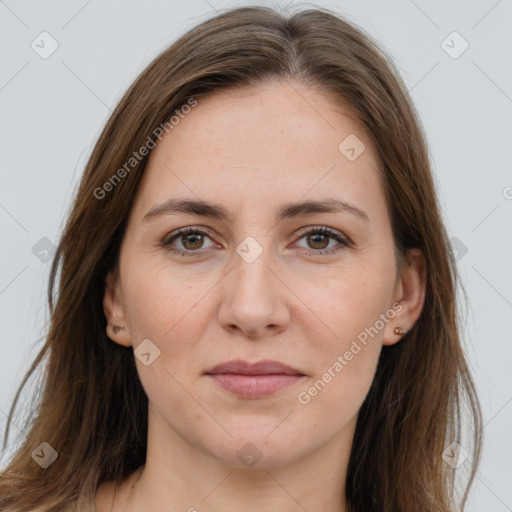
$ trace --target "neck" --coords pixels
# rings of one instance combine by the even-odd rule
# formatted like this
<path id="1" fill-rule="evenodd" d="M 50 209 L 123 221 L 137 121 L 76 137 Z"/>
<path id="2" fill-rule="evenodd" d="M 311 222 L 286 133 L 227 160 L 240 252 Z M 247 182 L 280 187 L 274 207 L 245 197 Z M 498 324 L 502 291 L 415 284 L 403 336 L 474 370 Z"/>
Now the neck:
<path id="1" fill-rule="evenodd" d="M 278 512 L 316 511 L 321 512 L 345 512 L 345 487 L 346 473 L 356 419 L 343 431 L 315 451 L 281 464 L 268 467 L 239 468 L 221 461 L 199 448 L 188 443 L 169 427 L 161 417 L 150 413 L 146 464 L 130 477 L 125 510 L 131 512 L 150 510 L 155 512 L 166 511 L 206 512 L 214 510 L 256 512 L 267 510 Z"/>

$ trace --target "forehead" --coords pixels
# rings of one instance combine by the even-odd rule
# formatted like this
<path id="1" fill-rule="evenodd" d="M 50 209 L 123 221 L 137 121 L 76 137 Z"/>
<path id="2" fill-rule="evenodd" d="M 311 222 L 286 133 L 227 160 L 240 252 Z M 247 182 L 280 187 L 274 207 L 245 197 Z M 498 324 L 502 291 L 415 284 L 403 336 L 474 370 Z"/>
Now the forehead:
<path id="1" fill-rule="evenodd" d="M 171 197 L 194 197 L 206 200 L 215 197 L 217 202 L 237 206 L 242 203 L 265 209 L 273 202 L 281 204 L 285 195 L 287 202 L 335 195 L 353 203 L 366 205 L 367 209 L 385 207 L 378 161 L 366 135 L 354 118 L 348 115 L 341 105 L 323 93 L 298 83 L 285 82 L 233 89 L 197 98 L 197 105 L 186 114 L 182 114 L 179 121 L 169 133 L 165 133 L 151 153 L 134 207 L 136 216 L 142 217 L 150 207 Z M 355 148 L 357 158 L 347 158 L 347 145 Z"/>

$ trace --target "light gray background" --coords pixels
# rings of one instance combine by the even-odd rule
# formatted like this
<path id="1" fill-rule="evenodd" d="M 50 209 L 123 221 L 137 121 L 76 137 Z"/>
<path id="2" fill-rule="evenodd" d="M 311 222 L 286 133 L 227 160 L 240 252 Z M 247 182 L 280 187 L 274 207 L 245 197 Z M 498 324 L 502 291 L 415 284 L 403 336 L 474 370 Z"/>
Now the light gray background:
<path id="1" fill-rule="evenodd" d="M 511 368 L 512 286 L 511 260 L 512 180 L 511 163 L 512 121 L 512 0 L 451 1 L 402 0 L 382 1 L 351 1 L 316 3 L 339 12 L 369 32 L 390 52 L 408 85 L 427 132 L 445 220 L 451 237 L 459 239 L 459 269 L 471 305 L 466 321 L 465 341 L 484 412 L 484 456 L 467 511 L 512 511 L 512 387 Z M 45 237 L 56 243 L 70 199 L 92 147 L 113 106 L 138 73 L 170 42 L 219 9 L 250 4 L 212 0 L 168 1 L 114 0 L 32 1 L 0 0 L 0 141 L 0 223 L 1 231 L 0 308 L 2 332 L 0 340 L 0 428 L 3 433 L 14 392 L 41 342 L 46 323 L 44 303 L 50 263 L 44 261 Z M 40 34 L 45 30 L 59 43 L 56 51 L 44 60 L 30 45 L 42 46 Z M 449 34 L 456 30 L 470 47 L 455 59 L 464 42 Z M 19 433 L 15 424 L 10 439 Z"/>

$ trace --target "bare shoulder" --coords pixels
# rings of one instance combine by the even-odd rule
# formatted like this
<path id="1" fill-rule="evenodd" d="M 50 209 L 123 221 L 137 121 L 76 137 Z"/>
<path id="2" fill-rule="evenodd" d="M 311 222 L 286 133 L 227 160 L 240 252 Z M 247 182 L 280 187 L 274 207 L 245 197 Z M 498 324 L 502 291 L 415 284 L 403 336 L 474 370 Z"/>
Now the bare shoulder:
<path id="1" fill-rule="evenodd" d="M 96 493 L 95 500 L 95 505 L 97 508 L 98 512 L 116 512 L 117 508 L 116 505 L 117 501 L 116 496 L 116 488 L 117 490 L 117 498 L 119 498 L 119 494 L 120 488 L 116 486 L 115 482 L 111 481 L 107 481 L 102 483 L 99 487 Z"/>
<path id="2" fill-rule="evenodd" d="M 127 500 L 132 486 L 139 477 L 143 468 L 141 467 L 124 480 L 121 484 L 117 484 L 113 481 L 108 481 L 104 482 L 98 487 L 95 498 L 95 505 L 97 508 L 98 512 L 120 512 L 125 510 Z"/>

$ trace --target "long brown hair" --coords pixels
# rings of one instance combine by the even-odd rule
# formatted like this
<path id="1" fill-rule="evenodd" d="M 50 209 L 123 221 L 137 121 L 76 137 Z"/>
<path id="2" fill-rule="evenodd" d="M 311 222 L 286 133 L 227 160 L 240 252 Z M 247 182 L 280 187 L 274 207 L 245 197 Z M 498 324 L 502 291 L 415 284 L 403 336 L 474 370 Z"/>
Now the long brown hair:
<path id="1" fill-rule="evenodd" d="M 148 401 L 137 374 L 133 351 L 108 339 L 102 303 L 107 271 L 115 268 L 127 218 L 147 161 L 147 154 L 104 194 L 96 194 L 129 159 L 188 101 L 229 87 L 254 86 L 268 80 L 296 80 L 325 92 L 351 108 L 379 155 L 397 254 L 402 255 L 408 248 L 419 247 L 425 256 L 427 274 L 425 304 L 415 325 L 396 345 L 383 347 L 373 384 L 360 410 L 348 468 L 346 498 L 349 512 L 456 511 L 455 470 L 442 458 L 443 451 L 451 442 L 459 442 L 471 456 L 460 469 L 469 469 L 460 501 L 463 509 L 481 454 L 481 410 L 460 340 L 461 322 L 457 302 L 459 279 L 438 202 L 424 133 L 408 92 L 390 58 L 362 30 L 326 9 L 309 9 L 287 14 L 263 6 L 231 9 L 199 24 L 155 58 L 133 83 L 115 109 L 92 151 L 77 191 L 52 264 L 48 293 L 50 324 L 45 343 L 22 382 L 10 410 L 11 417 L 23 387 L 36 368 L 44 366 L 41 395 L 25 425 L 26 435 L 0 476 L 0 509 L 18 511 L 92 509 L 96 490 L 106 480 L 122 481 L 145 462 Z M 58 458 L 45 470 L 35 463 L 31 453 L 44 441 L 58 453 Z M 474 436 L 463 441 L 463 404 Z M 4 436 L 4 451 L 8 440 L 9 422 Z"/>

